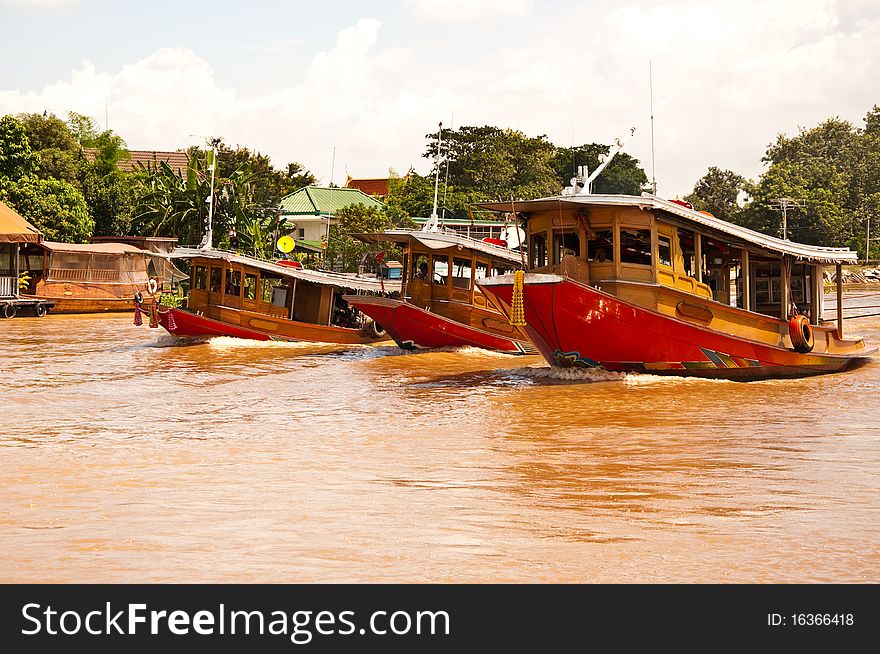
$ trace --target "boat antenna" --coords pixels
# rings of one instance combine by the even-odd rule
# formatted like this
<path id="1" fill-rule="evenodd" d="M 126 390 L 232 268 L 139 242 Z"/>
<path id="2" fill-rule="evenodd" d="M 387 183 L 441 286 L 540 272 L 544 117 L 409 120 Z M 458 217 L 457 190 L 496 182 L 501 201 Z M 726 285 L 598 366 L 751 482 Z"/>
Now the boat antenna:
<path id="1" fill-rule="evenodd" d="M 207 250 L 212 249 L 213 235 L 214 188 L 215 174 L 217 165 L 218 153 L 218 146 L 221 140 L 220 138 L 211 138 L 210 143 L 212 147 L 211 154 L 211 159 L 208 168 L 211 174 L 210 179 L 210 193 L 206 201 L 208 204 L 208 215 L 206 221 L 206 229 L 204 238 L 200 249 Z"/>
<path id="2" fill-rule="evenodd" d="M 657 192 L 657 185 L 655 175 L 655 157 L 654 134 L 653 94 L 652 62 L 649 59 L 649 92 L 650 114 L 651 136 L 651 149 L 652 171 L 652 194 L 656 196 Z"/>
<path id="3" fill-rule="evenodd" d="M 329 203 L 325 239 L 326 246 L 324 250 L 324 265 L 327 266 L 327 252 L 329 248 L 330 223 L 333 216 L 333 206 L 332 201 L 335 165 L 335 156 L 336 146 L 334 145 L 332 151 L 331 168 L 328 197 L 328 205 Z"/>
<path id="4" fill-rule="evenodd" d="M 439 219 L 437 214 L 438 192 L 440 168 L 440 163 L 442 140 L 442 121 L 439 124 L 437 150 L 435 157 L 435 179 L 433 205 L 432 213 L 430 217 L 423 227 L 421 231 L 430 232 L 435 232 L 439 231 Z"/>

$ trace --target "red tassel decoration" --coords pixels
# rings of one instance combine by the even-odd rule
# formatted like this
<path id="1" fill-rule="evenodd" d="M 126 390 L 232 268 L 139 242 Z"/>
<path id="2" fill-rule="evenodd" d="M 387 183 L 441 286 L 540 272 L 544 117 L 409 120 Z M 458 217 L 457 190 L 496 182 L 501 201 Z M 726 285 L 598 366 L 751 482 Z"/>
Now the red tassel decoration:
<path id="1" fill-rule="evenodd" d="M 141 326 L 143 323 L 141 312 L 140 304 L 135 303 L 134 326 Z"/>
<path id="2" fill-rule="evenodd" d="M 157 308 L 154 302 L 150 310 L 150 319 L 149 328 L 158 328 Z"/>
<path id="3" fill-rule="evenodd" d="M 167 322 L 166 327 L 167 331 L 172 332 L 176 331 L 176 323 L 173 316 L 173 309 L 169 308 L 167 315 Z"/>

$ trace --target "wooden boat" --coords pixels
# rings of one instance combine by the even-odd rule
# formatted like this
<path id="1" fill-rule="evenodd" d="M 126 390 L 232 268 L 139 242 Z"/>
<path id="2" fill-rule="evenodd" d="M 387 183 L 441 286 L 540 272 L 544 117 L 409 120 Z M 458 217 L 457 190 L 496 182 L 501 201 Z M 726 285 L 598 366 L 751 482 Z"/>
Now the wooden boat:
<path id="1" fill-rule="evenodd" d="M 842 370 L 871 354 L 860 338 L 844 339 L 842 327 L 841 288 L 838 282 L 838 317 L 836 326 L 822 325 L 822 267 L 835 264 L 840 279 L 841 264 L 856 262 L 856 253 L 844 248 L 817 247 L 775 238 L 723 221 L 678 202 L 647 195 L 636 197 L 579 193 L 575 184 L 566 195 L 514 203 L 485 203 L 480 206 L 500 211 L 513 211 L 526 217 L 529 234 L 529 272 L 520 279 L 512 274 L 476 281 L 494 305 L 522 328 L 552 366 L 598 368 L 607 370 L 742 380 L 803 376 Z"/>
<path id="2" fill-rule="evenodd" d="M 31 249 L 22 253 L 23 268 L 29 271 L 32 280 L 25 296 L 38 300 L 54 302 L 53 313 L 84 313 L 129 311 L 134 308 L 133 295 L 138 292 L 146 292 L 149 280 L 148 271 L 150 253 L 133 246 L 120 243 L 76 244 L 41 241 L 42 249 Z"/>
<path id="3" fill-rule="evenodd" d="M 360 234 L 355 237 L 370 243 L 395 242 L 404 248 L 402 298 L 371 296 L 345 296 L 346 301 L 379 323 L 400 347 L 408 349 L 470 346 L 513 354 L 536 353 L 535 349 L 486 298 L 475 284 L 477 280 L 511 271 L 521 266 L 521 254 L 504 246 L 468 238 L 459 234 L 398 229 L 376 234 Z"/>
<path id="4" fill-rule="evenodd" d="M 357 314 L 342 298 L 345 292 L 378 293 L 399 291 L 399 283 L 326 271 L 306 270 L 289 261 L 268 262 L 232 253 L 209 249 L 177 248 L 168 255 L 172 259 L 190 260 L 190 288 L 187 308 L 177 308 L 158 305 L 155 298 L 149 298 L 136 309 L 136 324 L 144 314 L 155 324 L 178 336 L 197 337 L 226 336 L 259 340 L 301 341 L 346 344 L 366 344 L 390 339 L 370 320 Z"/>

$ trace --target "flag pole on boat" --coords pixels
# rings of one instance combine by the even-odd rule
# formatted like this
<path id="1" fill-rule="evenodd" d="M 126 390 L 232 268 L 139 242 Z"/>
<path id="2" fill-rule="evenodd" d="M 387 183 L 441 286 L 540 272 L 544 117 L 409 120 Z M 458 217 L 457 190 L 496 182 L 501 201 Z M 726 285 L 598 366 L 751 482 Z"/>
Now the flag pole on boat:
<path id="1" fill-rule="evenodd" d="M 202 246 L 203 251 L 212 249 L 213 237 L 213 224 L 214 196 L 214 187 L 218 145 L 221 139 L 219 138 L 211 138 L 210 142 L 212 146 L 211 156 L 208 168 L 211 172 L 210 183 L 210 192 L 206 201 L 208 204 L 208 215 L 206 221 L 206 228 Z"/>

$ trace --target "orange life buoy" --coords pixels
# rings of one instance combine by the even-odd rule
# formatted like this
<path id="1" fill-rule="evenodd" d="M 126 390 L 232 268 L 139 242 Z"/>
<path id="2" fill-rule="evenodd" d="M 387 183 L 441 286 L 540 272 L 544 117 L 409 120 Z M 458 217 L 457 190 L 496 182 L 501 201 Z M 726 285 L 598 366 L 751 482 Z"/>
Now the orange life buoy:
<path id="1" fill-rule="evenodd" d="M 789 319 L 789 331 L 794 350 L 801 353 L 807 353 L 812 351 L 814 346 L 814 340 L 813 331 L 808 319 L 804 315 L 798 314 Z"/>

